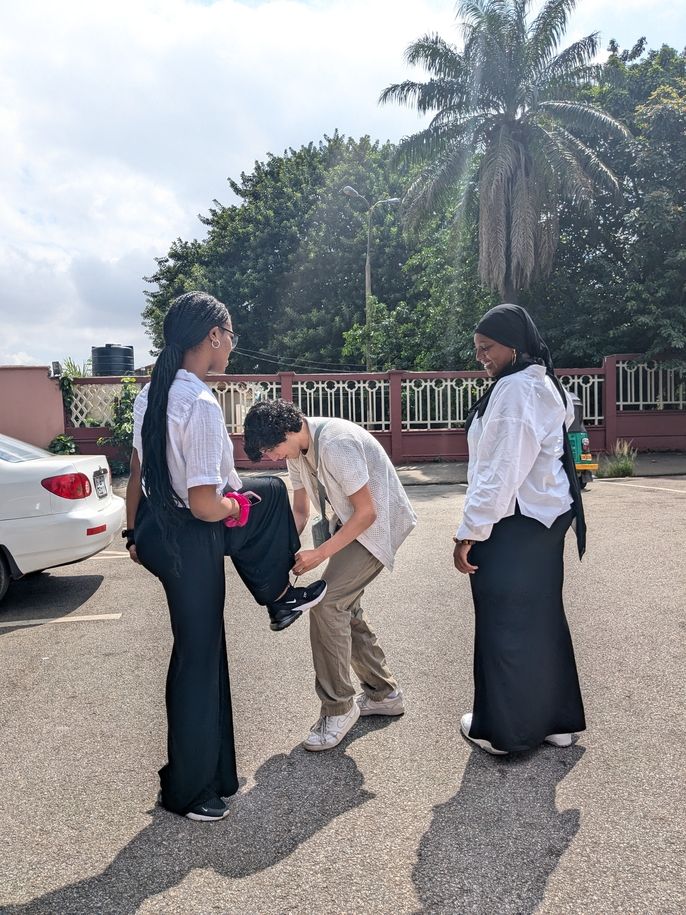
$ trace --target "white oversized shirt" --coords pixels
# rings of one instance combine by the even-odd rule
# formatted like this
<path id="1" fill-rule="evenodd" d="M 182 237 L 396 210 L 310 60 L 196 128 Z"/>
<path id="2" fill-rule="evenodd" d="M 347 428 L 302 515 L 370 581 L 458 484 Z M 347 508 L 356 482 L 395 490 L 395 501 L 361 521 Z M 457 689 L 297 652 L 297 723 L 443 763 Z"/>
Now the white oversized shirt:
<path id="1" fill-rule="evenodd" d="M 179 369 L 170 387 L 167 410 L 167 460 L 172 488 L 188 508 L 188 489 L 201 485 L 214 485 L 220 494 L 228 486 L 233 490 L 241 489 L 242 484 L 234 466 L 233 447 L 227 431 L 221 407 L 209 387 L 195 375 L 183 369 Z M 146 384 L 134 401 L 134 423 L 133 444 L 143 464 L 142 427 L 148 400 L 149 384 Z"/>
<path id="2" fill-rule="evenodd" d="M 468 471 L 468 485 L 462 521 L 455 535 L 460 539 L 487 540 L 496 522 L 513 514 L 518 502 L 521 513 L 550 527 L 557 518 L 568 510 L 572 502 L 568 478 L 560 458 L 563 452 L 563 423 L 570 424 L 575 416 L 570 397 L 565 408 L 558 392 L 543 366 L 533 365 L 498 381 L 482 417 L 475 416 L 468 433 L 469 458 Z"/>
<path id="3" fill-rule="evenodd" d="M 306 420 L 312 441 L 318 426 L 325 423 L 318 440 L 318 462 L 317 475 L 325 489 L 327 498 L 337 518 L 344 524 L 353 515 L 353 507 L 349 497 L 368 483 L 377 516 L 376 521 L 355 538 L 388 569 L 392 569 L 397 551 L 416 523 L 417 519 L 396 472 L 384 449 L 371 434 L 354 423 L 342 419 L 310 418 Z M 296 459 L 289 459 L 287 463 L 290 479 L 294 490 L 305 488 L 312 503 L 319 512 L 320 501 L 317 486 L 305 456 L 301 455 Z M 314 443 L 309 450 L 314 454 Z"/>

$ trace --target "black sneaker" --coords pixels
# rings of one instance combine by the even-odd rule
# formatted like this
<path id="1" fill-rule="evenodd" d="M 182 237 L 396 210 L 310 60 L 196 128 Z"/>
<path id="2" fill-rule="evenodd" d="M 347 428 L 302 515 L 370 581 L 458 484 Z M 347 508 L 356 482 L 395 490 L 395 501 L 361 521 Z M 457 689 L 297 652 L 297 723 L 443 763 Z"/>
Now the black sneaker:
<path id="1" fill-rule="evenodd" d="M 300 617 L 304 611 L 320 602 L 326 593 L 327 585 L 324 580 L 318 580 L 306 587 L 296 587 L 290 586 L 283 596 L 279 600 L 267 605 L 271 621 L 270 628 L 274 631 L 279 631 L 288 627 Z"/>
<path id="2" fill-rule="evenodd" d="M 186 818 L 198 821 L 215 821 L 223 819 L 229 814 L 230 810 L 226 803 L 218 797 L 214 796 L 196 805 L 185 814 Z"/>

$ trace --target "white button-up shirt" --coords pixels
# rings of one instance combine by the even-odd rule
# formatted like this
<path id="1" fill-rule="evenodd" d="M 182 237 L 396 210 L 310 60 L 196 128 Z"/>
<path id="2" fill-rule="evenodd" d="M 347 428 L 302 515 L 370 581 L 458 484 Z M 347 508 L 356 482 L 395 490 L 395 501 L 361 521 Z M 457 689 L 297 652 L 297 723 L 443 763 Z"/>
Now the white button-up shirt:
<path id="1" fill-rule="evenodd" d="M 549 528 L 557 518 L 568 510 L 572 502 L 568 478 L 560 458 L 563 452 L 563 421 L 567 426 L 573 421 L 574 413 L 570 397 L 565 408 L 558 392 L 543 366 L 532 365 L 499 381 L 490 398 L 483 416 L 475 416 L 468 433 L 469 458 L 467 491 L 462 521 L 455 535 L 460 539 L 487 540 L 496 522 L 514 514 L 516 502 L 524 516 L 534 518 Z"/>
<path id="2" fill-rule="evenodd" d="M 188 491 L 191 487 L 202 485 L 214 485 L 220 494 L 228 486 L 233 490 L 241 489 L 242 484 L 234 466 L 233 447 L 227 431 L 221 407 L 209 387 L 195 375 L 183 369 L 179 369 L 170 387 L 167 411 L 167 461 L 172 487 L 184 504 L 189 508 Z M 149 384 L 146 384 L 134 401 L 134 423 L 133 444 L 142 463 L 143 453 L 141 432 L 148 400 Z"/>
<path id="3" fill-rule="evenodd" d="M 417 522 L 416 516 L 391 461 L 383 448 L 368 431 L 347 420 L 320 417 L 306 419 L 311 438 L 314 439 L 317 428 L 323 426 L 318 441 L 318 459 L 317 476 L 325 489 L 327 498 L 337 518 L 344 524 L 354 514 L 350 496 L 368 484 L 377 515 L 376 520 L 355 538 L 388 569 L 392 570 L 396 553 Z M 305 488 L 313 505 L 320 511 L 319 495 L 314 473 L 313 442 L 306 457 L 302 455 L 286 461 L 293 490 Z"/>

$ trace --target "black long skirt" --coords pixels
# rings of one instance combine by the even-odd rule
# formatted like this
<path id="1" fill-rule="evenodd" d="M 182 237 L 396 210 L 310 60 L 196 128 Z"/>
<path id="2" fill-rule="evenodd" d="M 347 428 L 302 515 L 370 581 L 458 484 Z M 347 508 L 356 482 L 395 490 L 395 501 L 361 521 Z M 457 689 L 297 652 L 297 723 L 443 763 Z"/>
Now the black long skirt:
<path id="1" fill-rule="evenodd" d="M 470 578 L 475 608 L 474 693 L 473 714 L 470 736 L 489 740 L 496 748 L 512 752 L 536 748 L 549 734 L 577 732 L 585 729 L 584 712 L 573 648 L 562 599 L 564 572 L 564 539 L 572 520 L 572 511 L 559 516 L 550 529 L 538 521 L 522 515 L 517 507 L 516 513 L 494 525 L 490 538 L 473 546 L 468 559 L 480 568 Z"/>

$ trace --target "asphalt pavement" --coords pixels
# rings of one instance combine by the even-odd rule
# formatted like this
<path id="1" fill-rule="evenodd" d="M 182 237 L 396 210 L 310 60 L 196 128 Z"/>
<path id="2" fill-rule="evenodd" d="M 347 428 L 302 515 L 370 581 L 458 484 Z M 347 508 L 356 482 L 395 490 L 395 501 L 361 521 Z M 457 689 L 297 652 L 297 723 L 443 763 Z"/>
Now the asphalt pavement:
<path id="1" fill-rule="evenodd" d="M 496 759 L 471 746 L 459 735 L 459 717 L 470 708 L 473 613 L 468 581 L 452 568 L 452 534 L 460 514 L 465 486 L 445 479 L 440 486 L 408 478 L 403 470 L 420 523 L 400 552 L 394 573 L 385 572 L 369 587 L 364 605 L 406 695 L 407 712 L 401 719 L 361 719 L 338 749 L 310 755 L 298 745 L 318 715 L 305 619 L 281 633 L 270 632 L 265 611 L 255 606 L 228 562 L 226 617 L 239 769 L 246 782 L 227 819 L 217 824 L 193 823 L 154 807 L 158 768 L 165 760 L 164 682 L 171 641 L 164 598 L 158 582 L 128 559 L 120 542 L 91 560 L 14 583 L 0 609 L 0 826 L 0 914 L 86 915 L 234 913 L 238 915 L 454 913 L 580 915 L 683 913 L 684 895 L 684 681 L 686 476 L 661 476 L 594 482 L 585 494 L 590 546 L 581 564 L 568 537 L 565 598 L 587 711 L 588 729 L 569 750 L 546 746 L 526 754 Z"/>

